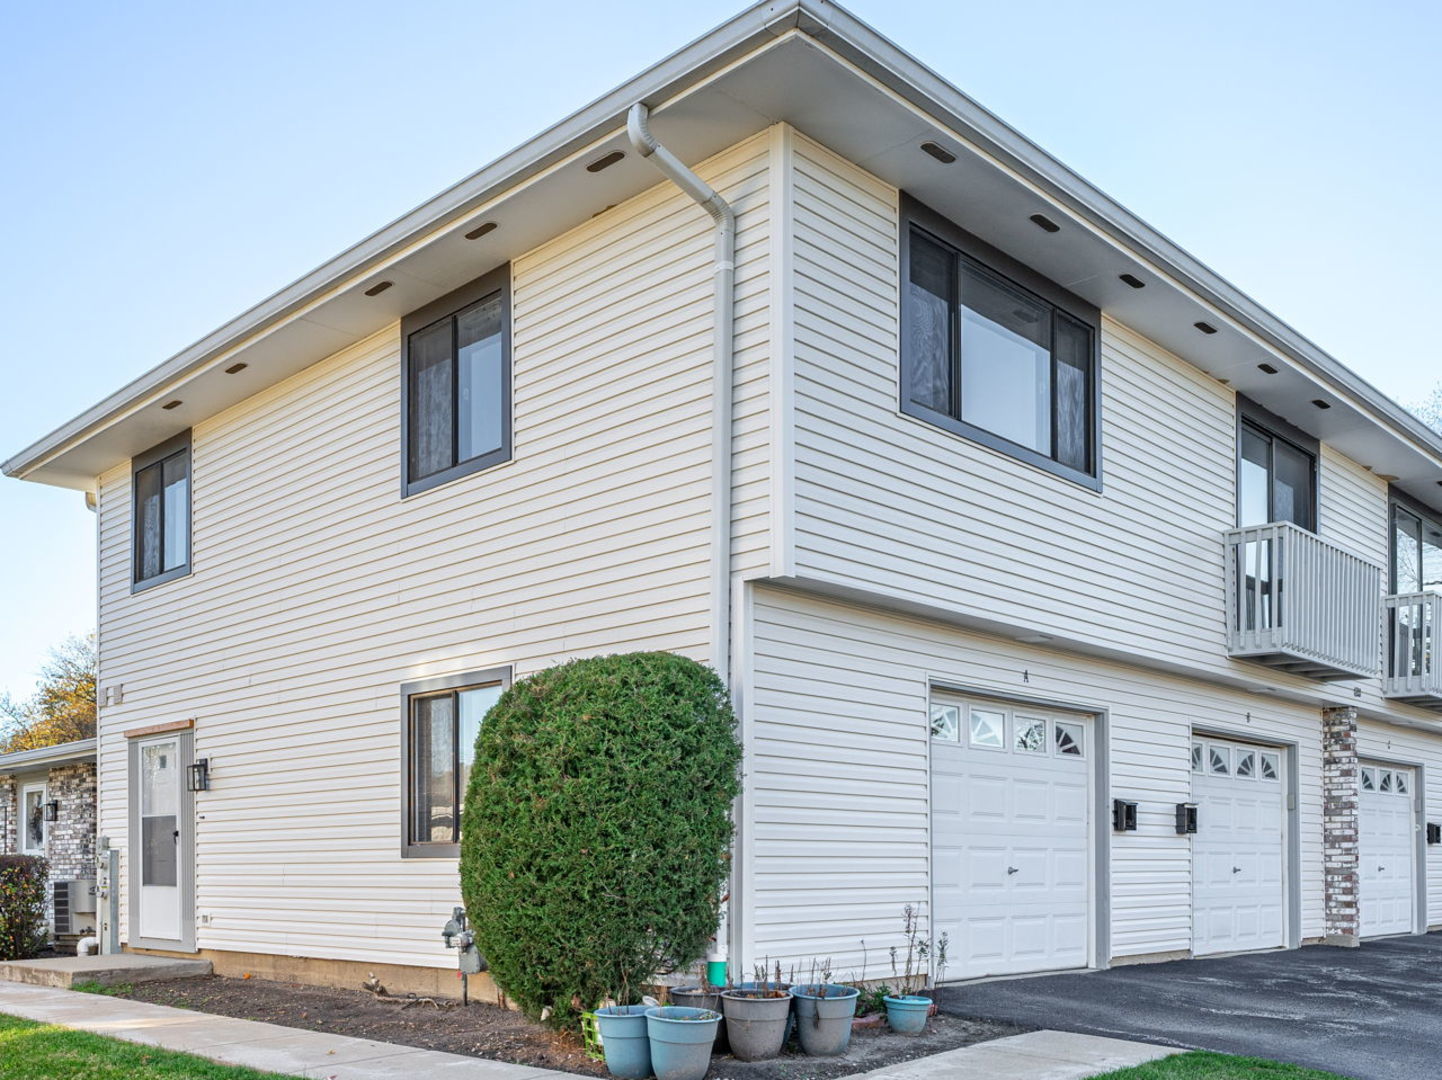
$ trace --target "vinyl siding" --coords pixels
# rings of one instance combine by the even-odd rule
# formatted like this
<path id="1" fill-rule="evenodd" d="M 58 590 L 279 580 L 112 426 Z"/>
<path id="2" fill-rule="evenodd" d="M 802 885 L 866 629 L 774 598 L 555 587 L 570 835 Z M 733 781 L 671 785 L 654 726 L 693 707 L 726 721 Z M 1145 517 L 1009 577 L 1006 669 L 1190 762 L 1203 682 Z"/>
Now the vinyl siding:
<path id="1" fill-rule="evenodd" d="M 213 790 L 197 797 L 197 945 L 206 948 L 449 967 L 455 962 L 437 936 L 458 897 L 454 860 L 400 859 L 400 685 L 421 678 L 510 665 L 518 676 L 577 656 L 633 649 L 665 649 L 708 658 L 712 234 L 709 217 L 670 185 L 660 185 L 513 262 L 514 460 L 403 501 L 400 497 L 399 336 L 395 326 L 200 425 L 193 432 L 193 576 L 131 596 L 129 585 L 130 475 L 124 467 L 99 480 L 102 679 L 125 688 L 123 703 L 101 713 L 102 832 L 125 853 L 125 729 L 194 717 L 196 753 L 212 761 Z M 700 167 L 738 210 L 736 551 L 739 570 L 768 557 L 767 379 L 770 330 L 769 135 L 764 132 Z"/>
<path id="2" fill-rule="evenodd" d="M 754 956 L 805 966 L 812 957 L 831 957 L 834 971 L 861 973 L 865 940 L 871 978 L 890 975 L 886 949 L 898 941 L 903 904 L 926 902 L 929 888 L 928 691 L 931 682 L 1108 711 L 1110 795 L 1139 801 L 1139 831 L 1119 837 L 1101 829 L 1111 860 L 1111 954 L 1115 959 L 1190 949 L 1190 843 L 1174 831 L 1174 804 L 1190 800 L 1189 746 L 1193 724 L 1252 738 L 1297 744 L 1303 938 L 1323 934 L 1321 823 L 1321 735 L 1318 714 L 1310 709 L 1189 680 L 1028 646 L 946 625 L 790 592 L 758 588 L 753 599 L 747 809 L 750 826 L 746 868 L 752 882 L 745 928 Z"/>
<path id="3" fill-rule="evenodd" d="M 796 473 L 795 576 L 938 609 L 993 627 L 999 624 L 1037 631 L 1080 645 L 1213 675 L 1258 673 L 1225 657 L 1223 531 L 1235 525 L 1235 394 L 1230 388 L 1112 319 L 1102 319 L 1101 367 L 1103 491 L 1092 491 L 898 412 L 898 191 L 806 139 L 798 139 L 795 166 Z M 1323 529 L 1329 539 L 1370 558 L 1382 558 L 1384 507 L 1377 478 L 1329 448 L 1322 461 Z"/>

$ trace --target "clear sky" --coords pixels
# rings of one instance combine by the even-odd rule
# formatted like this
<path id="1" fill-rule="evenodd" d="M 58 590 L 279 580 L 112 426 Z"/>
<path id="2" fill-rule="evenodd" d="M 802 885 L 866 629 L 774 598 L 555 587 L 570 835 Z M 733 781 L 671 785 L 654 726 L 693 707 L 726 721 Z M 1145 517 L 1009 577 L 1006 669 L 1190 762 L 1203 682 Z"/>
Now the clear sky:
<path id="1" fill-rule="evenodd" d="M 342 249 L 741 9 L 721 0 L 501 4 L 445 0 L 215 3 L 77 0 L 56 4 L 0 3 L 7 49 L 0 75 L 0 458 L 9 455 Z M 1403 403 L 1419 401 L 1442 376 L 1437 330 L 1442 226 L 1436 208 L 1442 164 L 1442 7 L 1433 0 L 1214 0 L 1201 4 L 851 0 L 851 9 Z M 27 693 L 49 645 L 94 626 L 93 523 L 80 493 L 0 481 L 0 690 Z"/>

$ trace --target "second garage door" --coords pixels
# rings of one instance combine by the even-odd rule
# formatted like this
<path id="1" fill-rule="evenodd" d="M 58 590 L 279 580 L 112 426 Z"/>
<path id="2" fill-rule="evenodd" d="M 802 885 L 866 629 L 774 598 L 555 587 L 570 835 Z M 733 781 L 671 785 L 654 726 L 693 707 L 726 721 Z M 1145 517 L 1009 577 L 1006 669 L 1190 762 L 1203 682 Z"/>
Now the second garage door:
<path id="1" fill-rule="evenodd" d="M 935 934 L 949 936 L 948 978 L 958 979 L 1084 967 L 1089 963 L 1091 932 L 1091 787 L 1093 735 L 1090 717 L 999 703 L 938 699 L 932 706 L 932 887 Z"/>
<path id="2" fill-rule="evenodd" d="M 1198 808 L 1198 829 L 1192 844 L 1193 918 L 1193 952 L 1197 955 L 1275 948 L 1286 945 L 1285 800 L 1282 755 L 1280 749 L 1198 736 L 1192 744 L 1192 797 Z"/>
<path id="3" fill-rule="evenodd" d="M 1359 909 L 1362 936 L 1410 933 L 1415 929 L 1416 887 L 1415 883 L 1416 817 L 1414 810 L 1415 775 L 1413 769 L 1377 764 L 1365 764 L 1360 768 L 1359 819 L 1360 886 Z"/>

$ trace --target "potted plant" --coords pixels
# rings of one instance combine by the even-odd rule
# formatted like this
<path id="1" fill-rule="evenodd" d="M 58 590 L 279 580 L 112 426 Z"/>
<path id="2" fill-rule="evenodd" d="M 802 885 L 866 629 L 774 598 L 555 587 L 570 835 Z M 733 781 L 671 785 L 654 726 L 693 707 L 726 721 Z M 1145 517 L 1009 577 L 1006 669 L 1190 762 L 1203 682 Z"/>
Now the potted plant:
<path id="1" fill-rule="evenodd" d="M 671 1004 L 678 1006 L 710 1010 L 718 1013 L 722 1013 L 721 988 L 710 984 L 703 979 L 702 985 L 696 986 L 671 988 L 668 994 Z M 717 1032 L 713 1049 L 713 1054 L 724 1054 L 730 1051 L 725 1024 L 720 1022 L 717 1026 Z"/>
<path id="2" fill-rule="evenodd" d="M 890 950 L 893 974 L 900 977 L 900 992 L 884 998 L 888 1024 L 894 1031 L 904 1034 L 916 1034 L 922 1032 L 933 1005 L 933 998 L 917 992 L 926 989 L 928 977 L 927 961 L 933 954 L 932 943 L 919 935 L 917 908 L 908 903 L 903 910 L 904 933 L 906 944 L 904 971 L 897 972 L 898 949 L 894 947 Z M 944 972 L 947 957 L 948 937 L 944 933 L 937 941 L 934 954 L 938 973 Z"/>
<path id="3" fill-rule="evenodd" d="M 650 1046 L 650 1063 L 658 1080 L 702 1080 L 709 1068 L 716 1030 L 722 1019 L 721 1014 L 712 1010 L 674 1006 L 649 1008 L 644 1012 Z"/>
<path id="4" fill-rule="evenodd" d="M 652 1075 L 652 1066 L 647 1014 L 649 1006 L 640 1004 L 598 1008 L 595 1013 L 607 1070 L 612 1076 L 627 1080 L 641 1080 Z"/>
<path id="5" fill-rule="evenodd" d="M 848 1046 L 860 992 L 857 988 L 831 982 L 830 960 L 821 965 L 819 981 L 817 977 L 816 963 L 812 964 L 812 982 L 791 987 L 796 1015 L 796 1028 L 802 1051 L 811 1056 L 838 1056 L 844 1054 Z"/>
<path id="6" fill-rule="evenodd" d="M 764 966 L 757 970 L 758 979 L 726 991 L 721 995 L 729 1042 L 733 1056 L 743 1061 L 765 1060 L 778 1055 L 787 1035 L 791 1017 L 792 997 L 789 986 L 779 979 L 767 981 Z"/>

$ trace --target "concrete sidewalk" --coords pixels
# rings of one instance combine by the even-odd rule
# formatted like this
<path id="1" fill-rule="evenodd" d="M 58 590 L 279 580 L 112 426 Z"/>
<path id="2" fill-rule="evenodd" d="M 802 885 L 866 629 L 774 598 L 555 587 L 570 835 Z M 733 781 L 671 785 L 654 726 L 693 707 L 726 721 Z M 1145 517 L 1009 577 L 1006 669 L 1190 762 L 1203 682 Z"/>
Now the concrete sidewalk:
<path id="1" fill-rule="evenodd" d="M 0 981 L 0 1013 L 176 1051 L 191 1053 L 227 1064 L 320 1080 L 539 1080 L 575 1079 L 575 1074 L 207 1014 L 120 998 Z M 1123 1040 L 1051 1031 L 1040 1031 L 978 1044 L 860 1074 L 855 1080 L 1077 1080 L 1178 1052 L 1167 1048 Z"/>

